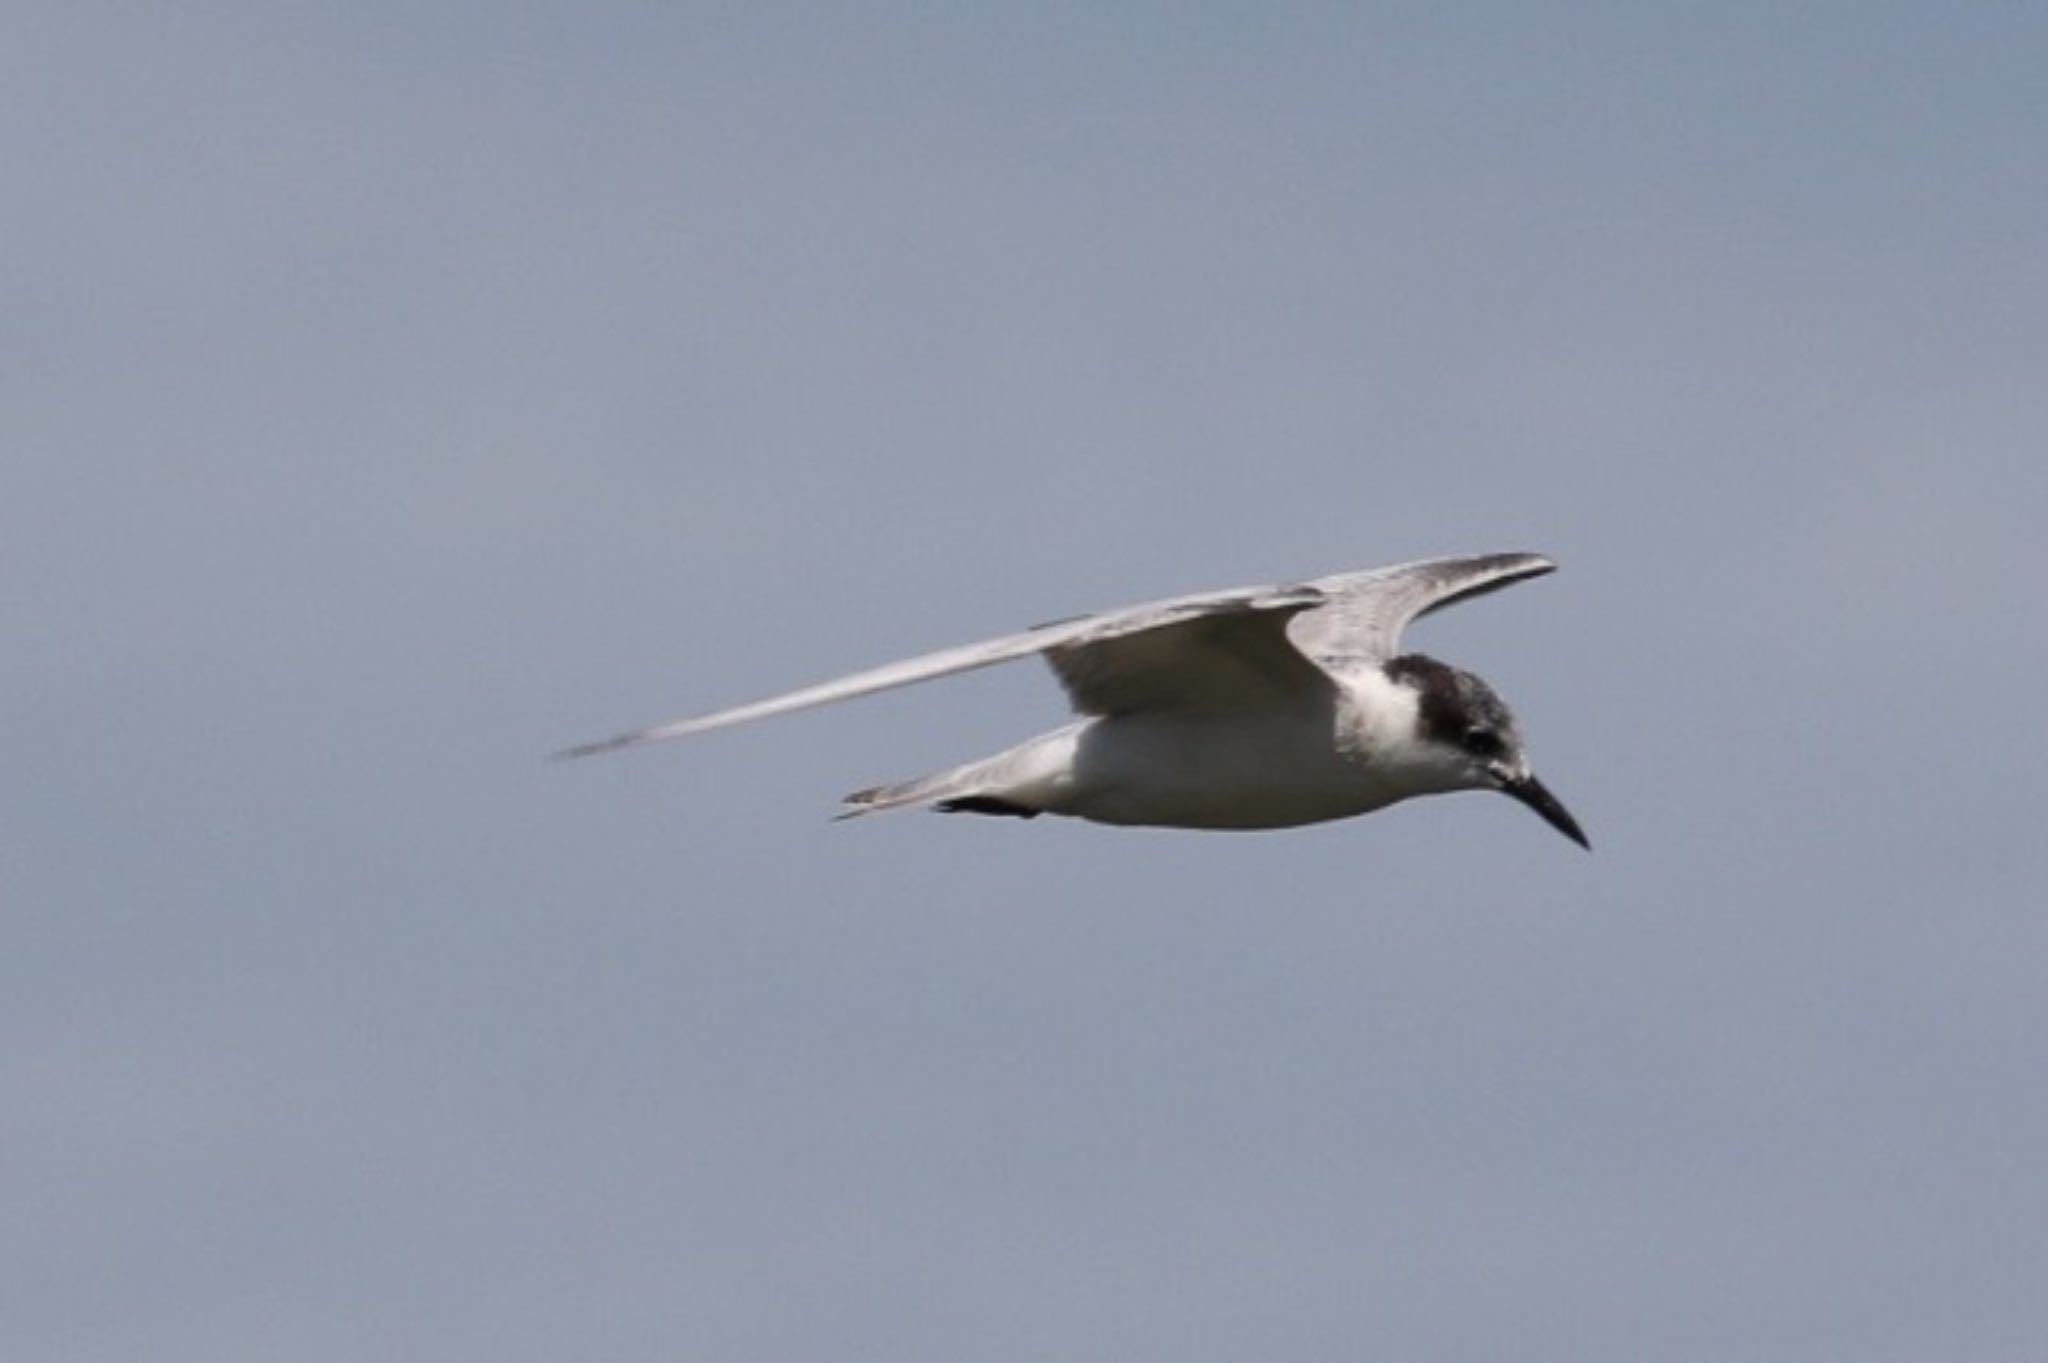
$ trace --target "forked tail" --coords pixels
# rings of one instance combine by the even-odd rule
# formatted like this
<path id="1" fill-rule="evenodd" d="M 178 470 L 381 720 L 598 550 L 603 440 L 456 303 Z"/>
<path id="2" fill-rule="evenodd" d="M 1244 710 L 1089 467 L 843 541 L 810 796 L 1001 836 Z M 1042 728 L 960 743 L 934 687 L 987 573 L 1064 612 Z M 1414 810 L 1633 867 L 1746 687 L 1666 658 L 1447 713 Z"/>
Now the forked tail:
<path id="1" fill-rule="evenodd" d="M 957 790 L 960 777 L 966 769 L 957 769 L 904 782 L 876 786 L 856 791 L 842 798 L 843 809 L 834 817 L 841 820 L 876 812 L 929 805 L 950 797 L 949 793 Z"/>
<path id="2" fill-rule="evenodd" d="M 893 809 L 928 806 L 940 812 L 965 812 L 1026 818 L 1035 818 L 1042 811 L 995 795 L 972 791 L 959 779 L 968 768 L 898 784 L 874 787 L 852 793 L 842 799 L 845 806 L 834 818 L 840 820 Z"/>
<path id="3" fill-rule="evenodd" d="M 891 808 L 935 808 L 944 815 L 1007 815 L 1013 819 L 1035 819 L 1044 812 L 1044 800 L 1057 787 L 1074 740 L 1065 730 L 966 765 L 891 786 L 872 786 L 849 795 L 838 817 L 845 820 Z"/>

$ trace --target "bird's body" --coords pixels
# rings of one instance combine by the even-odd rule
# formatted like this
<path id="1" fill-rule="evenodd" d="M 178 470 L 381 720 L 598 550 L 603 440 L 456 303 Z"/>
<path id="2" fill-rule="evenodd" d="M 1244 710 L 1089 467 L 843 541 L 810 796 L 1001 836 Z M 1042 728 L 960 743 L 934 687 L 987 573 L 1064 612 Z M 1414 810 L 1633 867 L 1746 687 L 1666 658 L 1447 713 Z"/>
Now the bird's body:
<path id="1" fill-rule="evenodd" d="M 1351 817 L 1435 788 L 1430 765 L 1406 759 L 1404 722 L 1416 708 L 1409 694 L 1377 677 L 1378 684 L 1289 707 L 1274 706 L 1250 712 L 1146 711 L 1085 719 L 978 762 L 911 782 L 864 791 L 849 798 L 849 813 L 966 799 L 987 802 L 987 812 L 1049 813 L 1108 824 L 1223 829 L 1279 828 Z"/>
<path id="2" fill-rule="evenodd" d="M 569 750 L 576 756 L 674 737 L 1034 654 L 1046 656 L 1081 716 L 1077 721 L 988 758 L 918 779 L 864 790 L 847 797 L 845 816 L 904 807 L 1018 816 L 1065 815 L 1104 824 L 1259 830 L 1308 824 L 1363 814 L 1415 795 L 1493 788 L 1518 797 L 1573 840 L 1586 843 L 1574 820 L 1529 772 L 1513 718 L 1483 680 L 1420 655 L 1395 652 L 1406 622 L 1437 607 L 1553 568 L 1535 555 L 1506 554 L 1408 564 L 1285 587 L 1203 594 L 1072 620 L 887 666 L 763 701 Z"/>

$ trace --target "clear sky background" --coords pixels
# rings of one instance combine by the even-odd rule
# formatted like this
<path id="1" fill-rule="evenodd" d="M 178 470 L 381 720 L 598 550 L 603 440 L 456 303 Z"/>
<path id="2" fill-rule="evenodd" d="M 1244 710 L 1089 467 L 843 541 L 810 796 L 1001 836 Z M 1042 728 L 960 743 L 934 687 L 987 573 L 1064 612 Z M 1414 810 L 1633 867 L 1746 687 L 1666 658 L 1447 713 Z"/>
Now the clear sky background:
<path id="1" fill-rule="evenodd" d="M 2030 1360 L 2048 1346 L 2048 875 L 2041 678 L 2048 669 L 2048 13 L 2033 5 L 30 4 L 0 18 L 0 627 L 0 896 L 0 1356 L 37 1363 L 436 1360 Z M 980 754 L 1060 721 L 1058 690 L 1030 663 L 640 754 L 549 766 L 554 747 L 1077 610 L 1439 553 L 1544 550 L 1564 571 L 1425 623 L 1411 642 L 1493 679 L 1598 848 L 1588 857 L 1507 799 L 1461 795 L 1310 831 L 1209 835 L 912 815 L 828 824 L 839 793 Z"/>

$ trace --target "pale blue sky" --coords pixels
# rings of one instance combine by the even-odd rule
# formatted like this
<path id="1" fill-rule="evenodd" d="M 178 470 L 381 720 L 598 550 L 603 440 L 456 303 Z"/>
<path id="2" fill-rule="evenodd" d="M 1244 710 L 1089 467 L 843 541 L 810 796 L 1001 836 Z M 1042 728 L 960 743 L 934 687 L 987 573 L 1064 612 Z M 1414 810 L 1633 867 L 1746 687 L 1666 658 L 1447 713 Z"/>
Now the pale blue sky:
<path id="1" fill-rule="evenodd" d="M 2048 490 L 2048 18 L 2033 6 L 26 5 L 0 20 L 7 251 L 0 253 L 0 553 L 7 947 L 0 960 L 0 1356 L 49 1361 L 1116 1359 L 2035 1360 L 2048 1333 L 2038 1262 L 2048 1222 L 2048 929 L 2040 767 Z M 1589 858 L 1505 799 L 1449 798 L 1294 834 L 1222 837 L 921 816 L 827 823 L 840 792 L 982 753 L 1060 719 L 1058 690 L 1030 664 L 598 763 L 545 765 L 561 744 L 1095 606 L 1444 552 L 1549 551 L 1563 573 L 1425 623 L 1415 645 L 1486 673 L 1520 712 L 1541 768 L 1595 838 Z"/>

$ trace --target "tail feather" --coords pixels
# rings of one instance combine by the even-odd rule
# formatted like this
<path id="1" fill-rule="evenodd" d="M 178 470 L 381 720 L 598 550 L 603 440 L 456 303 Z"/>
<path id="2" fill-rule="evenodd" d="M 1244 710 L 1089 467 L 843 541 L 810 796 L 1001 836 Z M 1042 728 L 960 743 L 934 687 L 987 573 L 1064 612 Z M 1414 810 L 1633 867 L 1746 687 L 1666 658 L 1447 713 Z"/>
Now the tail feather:
<path id="1" fill-rule="evenodd" d="M 1038 738 L 994 756 L 907 781 L 870 787 L 845 796 L 839 819 L 899 808 L 929 806 L 943 812 L 967 812 L 1029 818 L 1045 811 L 1045 798 L 1060 782 L 1070 763 L 1075 736 L 1083 726 L 1077 725 Z"/>
<path id="2" fill-rule="evenodd" d="M 1042 811 L 1018 802 L 991 795 L 970 795 L 941 800 L 932 806 L 939 812 L 948 813 L 962 812 L 1027 819 L 1037 818 Z"/>
<path id="3" fill-rule="evenodd" d="M 953 795 L 964 793 L 955 788 L 960 772 L 956 770 L 927 776 L 904 782 L 874 786 L 848 794 L 841 800 L 844 807 L 834 818 L 842 820 L 887 810 L 925 805 Z"/>
<path id="4" fill-rule="evenodd" d="M 843 798 L 844 807 L 834 818 L 840 820 L 900 808 L 929 806 L 940 812 L 964 812 L 1034 818 L 1042 811 L 989 792 L 985 782 L 985 764 L 975 764 L 901 783 L 872 787 L 851 793 Z"/>

